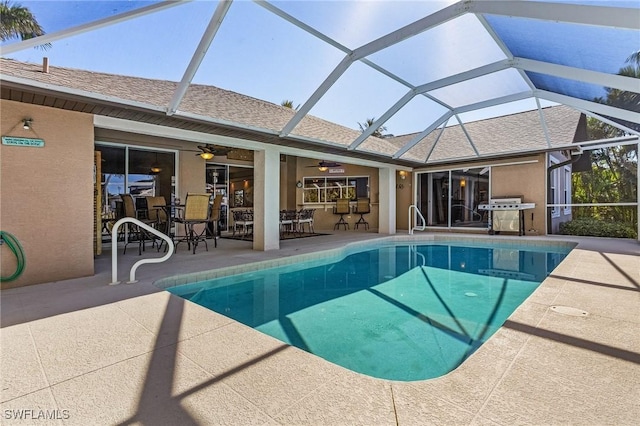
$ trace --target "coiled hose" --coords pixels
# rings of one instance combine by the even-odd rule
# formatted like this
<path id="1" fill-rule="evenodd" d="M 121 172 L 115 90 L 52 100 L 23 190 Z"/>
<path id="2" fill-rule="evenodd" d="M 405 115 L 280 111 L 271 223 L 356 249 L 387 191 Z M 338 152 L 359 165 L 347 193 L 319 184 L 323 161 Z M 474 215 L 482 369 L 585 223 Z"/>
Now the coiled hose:
<path id="1" fill-rule="evenodd" d="M 16 279 L 21 275 L 24 270 L 26 264 L 26 260 L 23 249 L 16 237 L 9 233 L 4 231 L 0 231 L 0 244 L 6 244 L 12 252 L 16 258 L 17 264 L 15 272 L 11 276 L 5 277 L 0 275 L 0 282 L 7 282 L 12 281 Z"/>

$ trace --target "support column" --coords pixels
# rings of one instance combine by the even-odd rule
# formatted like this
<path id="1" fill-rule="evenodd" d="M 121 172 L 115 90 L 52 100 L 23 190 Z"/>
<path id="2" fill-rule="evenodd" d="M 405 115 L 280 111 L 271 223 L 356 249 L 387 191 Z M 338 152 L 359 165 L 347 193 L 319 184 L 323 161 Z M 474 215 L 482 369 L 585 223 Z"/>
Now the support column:
<path id="1" fill-rule="evenodd" d="M 276 147 L 269 147 L 264 150 L 258 150 L 254 152 L 254 228 L 253 249 L 263 251 L 279 249 L 279 210 L 280 204 L 279 200 L 280 192 L 280 154 Z"/>
<path id="2" fill-rule="evenodd" d="M 378 232 L 382 234 L 396 234 L 396 173 L 395 169 L 389 168 L 379 168 L 379 221 Z"/>

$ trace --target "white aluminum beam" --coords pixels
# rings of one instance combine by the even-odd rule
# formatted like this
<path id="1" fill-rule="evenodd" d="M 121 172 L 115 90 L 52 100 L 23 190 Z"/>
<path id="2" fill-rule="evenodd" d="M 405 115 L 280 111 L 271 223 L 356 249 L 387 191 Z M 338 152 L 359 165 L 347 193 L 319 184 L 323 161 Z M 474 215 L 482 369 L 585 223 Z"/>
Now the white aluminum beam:
<path id="1" fill-rule="evenodd" d="M 312 27 L 299 20 L 273 5 L 264 0 L 252 0 L 258 5 L 303 30 L 347 54 L 351 52 L 350 49 Z"/>
<path id="2" fill-rule="evenodd" d="M 434 130 L 441 124 L 449 119 L 453 114 L 450 110 L 445 113 L 439 119 L 435 120 L 432 124 L 407 143 L 391 157 L 394 159 L 398 159 L 399 158 L 425 138 L 429 134 Z"/>
<path id="3" fill-rule="evenodd" d="M 167 115 L 171 116 L 175 113 L 205 56 L 217 32 L 220 27 L 233 0 L 221 0 L 218 4 L 210 21 L 205 31 L 177 88 L 167 109 Z"/>
<path id="4" fill-rule="evenodd" d="M 432 154 L 442 135 L 446 127 L 446 123 L 445 125 L 444 123 L 437 137 L 427 155 L 424 161 L 424 163 L 427 163 Z"/>
<path id="5" fill-rule="evenodd" d="M 453 75 L 421 85 L 416 87 L 416 93 L 422 93 L 434 90 L 482 76 L 510 68 L 512 65 L 510 60 L 505 59 L 500 61 L 481 66 L 474 69 Z"/>
<path id="6" fill-rule="evenodd" d="M 463 123 L 460 119 L 458 115 L 456 113 L 455 117 L 459 124 L 468 141 L 476 155 L 476 156 L 480 157 L 481 156 L 475 145 L 472 140 L 472 139 Z"/>
<path id="7" fill-rule="evenodd" d="M 347 55 L 296 113 L 292 119 L 282 128 L 280 136 L 287 136 L 293 129 L 312 108 L 354 61 L 363 59 L 376 52 L 391 46 L 427 30 L 457 17 L 467 12 L 466 2 L 463 1 L 447 7 L 364 45 L 349 53 Z"/>
<path id="8" fill-rule="evenodd" d="M 640 114 L 636 112 L 630 111 L 612 106 L 584 100 L 547 91 L 537 90 L 534 95 L 547 100 L 571 106 L 577 109 L 582 109 L 603 115 L 612 117 L 631 122 L 640 124 Z"/>
<path id="9" fill-rule="evenodd" d="M 349 67 L 353 62 L 352 55 L 346 55 L 343 59 L 303 105 L 298 109 L 294 116 L 283 128 L 280 133 L 281 137 L 287 136 L 320 99 L 335 83 Z"/>
<path id="10" fill-rule="evenodd" d="M 353 52 L 349 48 L 343 45 L 312 27 L 304 23 L 264 0 L 252 0 L 258 5 L 264 8 L 292 24 L 314 36 L 347 54 Z M 386 76 L 410 89 L 415 89 L 415 86 L 395 74 L 365 58 L 361 58 L 359 61 Z M 422 94 L 427 98 L 447 108 L 449 107 L 437 99 L 425 94 Z"/>
<path id="11" fill-rule="evenodd" d="M 165 0 L 160 2 L 112 16 L 52 33 L 15 43 L 6 46 L 2 46 L 2 54 L 5 55 L 19 51 L 59 40 L 104 27 L 122 22 L 172 7 L 180 5 L 193 0 L 187 0 L 183 1 L 177 0 Z"/>
<path id="12" fill-rule="evenodd" d="M 419 34 L 429 29 L 449 21 L 468 12 L 467 1 L 461 1 L 442 9 L 377 39 L 370 42 L 354 50 L 354 60 L 358 60 Z"/>
<path id="13" fill-rule="evenodd" d="M 537 1 L 510 0 L 496 1 L 482 1 L 474 0 L 469 2 L 469 12 L 478 14 L 486 14 L 525 18 L 557 22 L 561 22 L 617 28 L 632 29 L 636 30 L 640 28 L 640 10 L 636 8 L 625 8 L 602 6 L 583 5 L 572 3 L 556 3 L 546 2 L 542 4 Z"/>
<path id="14" fill-rule="evenodd" d="M 377 120 L 376 120 L 357 137 L 355 141 L 350 144 L 348 148 L 350 150 L 354 150 L 370 136 L 385 122 L 392 116 L 412 99 L 417 94 L 412 90 L 410 90 L 399 100 Z"/>
<path id="15" fill-rule="evenodd" d="M 513 65 L 516 69 L 550 75 L 567 79 L 576 80 L 598 85 L 617 89 L 625 91 L 638 92 L 640 89 L 640 83 L 637 78 L 599 72 L 589 70 L 523 58 L 515 57 Z"/>
<path id="16" fill-rule="evenodd" d="M 534 93 L 530 91 L 525 91 L 488 100 L 455 108 L 452 112 L 455 114 L 458 114 L 502 104 L 521 100 L 533 97 Z"/>
<path id="17" fill-rule="evenodd" d="M 476 14 L 476 16 L 483 26 L 487 32 L 492 38 L 496 44 L 501 50 L 507 58 L 512 60 L 514 58 L 513 54 L 501 38 L 497 34 L 494 30 L 492 26 L 488 23 L 484 15 Z M 521 77 L 531 90 L 535 90 L 535 86 L 525 72 L 519 69 L 518 72 Z"/>
<path id="18" fill-rule="evenodd" d="M 612 126 L 620 129 L 630 134 L 633 134 L 640 137 L 640 132 L 637 131 L 607 118 L 603 116 L 580 108 L 575 108 L 579 111 L 585 114 Z"/>
<path id="19" fill-rule="evenodd" d="M 382 125 L 418 94 L 423 94 L 426 92 L 471 79 L 509 68 L 512 62 L 505 59 L 454 75 L 425 84 L 416 87 L 407 93 L 368 128 L 349 146 L 349 149 L 355 149 L 378 128 Z M 435 101 L 446 108 L 452 110 L 450 106 L 430 95 L 429 98 Z"/>
<path id="20" fill-rule="evenodd" d="M 552 148 L 543 148 L 533 149 L 529 148 L 525 149 L 507 151 L 485 155 L 483 158 L 489 158 L 496 159 L 502 156 L 523 154 L 521 155 L 526 155 L 549 152 L 553 151 L 570 150 L 580 147 L 583 149 L 592 149 L 607 146 L 602 144 L 609 139 L 605 140 L 581 142 L 577 142 L 556 146 Z M 613 138 L 618 141 L 608 145 L 609 146 L 616 146 L 629 143 L 637 143 L 638 139 L 637 135 L 632 137 Z M 437 165 L 441 164 L 450 165 L 452 160 L 451 158 L 446 158 L 448 159 L 435 160 L 427 165 Z M 537 160 L 531 161 L 523 161 L 523 162 L 492 164 L 495 166 L 501 166 L 513 164 L 521 164 L 537 162 Z M 454 160 L 475 160 L 475 157 L 465 157 L 463 158 L 457 158 Z"/>
<path id="21" fill-rule="evenodd" d="M 535 100 L 537 106 L 537 110 L 539 115 L 540 121 L 546 141 L 547 141 L 547 146 L 550 147 L 552 146 L 551 140 L 550 138 L 547 124 L 543 114 L 539 98 L 536 97 Z"/>

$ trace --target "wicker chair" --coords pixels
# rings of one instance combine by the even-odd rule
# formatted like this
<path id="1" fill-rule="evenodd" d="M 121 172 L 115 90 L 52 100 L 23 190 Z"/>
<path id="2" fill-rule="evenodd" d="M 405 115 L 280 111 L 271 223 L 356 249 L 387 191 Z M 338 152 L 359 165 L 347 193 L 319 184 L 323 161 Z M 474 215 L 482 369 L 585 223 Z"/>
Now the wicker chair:
<path id="1" fill-rule="evenodd" d="M 169 230 L 167 228 L 168 222 L 167 211 L 165 210 L 166 206 L 166 201 L 164 197 L 160 196 L 147 196 L 146 200 L 148 215 L 148 219 L 154 224 L 155 228 L 167 234 Z"/>
<path id="2" fill-rule="evenodd" d="M 207 193 L 188 193 L 185 202 L 184 213 L 182 217 L 176 218 L 176 222 L 184 224 L 185 232 L 185 236 L 176 242 L 176 247 L 181 242 L 186 241 L 189 249 L 195 254 L 197 246 L 201 241 L 205 243 L 205 247 L 208 252 L 208 246 L 206 240 L 206 226 L 209 222 L 210 210 L 210 201 L 211 195 Z M 195 225 L 202 225 L 202 230 L 196 230 Z"/>
<path id="3" fill-rule="evenodd" d="M 350 198 L 341 198 L 336 200 L 336 204 L 334 208 L 333 214 L 340 215 L 340 219 L 338 221 L 334 226 L 334 230 L 339 228 L 340 226 L 344 226 L 345 230 L 349 229 L 349 225 L 344 218 L 344 215 L 350 213 L 350 204 L 349 206 Z"/>
<path id="4" fill-rule="evenodd" d="M 166 208 L 166 201 L 164 197 L 160 196 L 146 196 L 146 204 L 148 219 L 156 229 L 170 236 L 169 222 L 168 217 L 168 212 Z M 154 244 L 158 239 L 158 252 L 163 244 L 164 240 L 154 235 Z"/>
<path id="5" fill-rule="evenodd" d="M 365 220 L 363 214 L 370 214 L 370 198 L 357 198 L 355 213 L 360 215 L 360 217 L 356 223 L 355 222 L 354 228 L 357 229 L 359 225 L 364 225 L 365 230 L 369 229 L 369 223 Z"/>

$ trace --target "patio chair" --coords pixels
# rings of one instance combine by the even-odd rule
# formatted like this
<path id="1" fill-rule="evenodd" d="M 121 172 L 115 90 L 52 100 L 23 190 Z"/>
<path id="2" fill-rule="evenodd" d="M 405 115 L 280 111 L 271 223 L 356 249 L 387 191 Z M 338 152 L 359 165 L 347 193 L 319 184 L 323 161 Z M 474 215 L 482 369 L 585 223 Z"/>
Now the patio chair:
<path id="1" fill-rule="evenodd" d="M 253 211 L 249 210 L 234 210 L 233 213 L 234 222 L 233 231 L 233 237 L 239 227 L 243 232 L 243 238 L 249 235 L 249 228 L 253 229 Z"/>
<path id="2" fill-rule="evenodd" d="M 355 213 L 360 215 L 360 217 L 356 223 L 355 222 L 354 228 L 357 229 L 359 225 L 364 225 L 365 230 L 369 229 L 369 224 L 364 218 L 364 214 L 370 214 L 370 198 L 357 198 Z"/>
<path id="3" fill-rule="evenodd" d="M 188 249 L 192 250 L 194 255 L 199 242 L 203 241 L 208 252 L 208 246 L 206 240 L 206 225 L 208 224 L 210 215 L 210 201 L 211 195 L 207 193 L 189 193 L 186 198 L 183 217 L 175 218 L 176 222 L 184 224 L 185 236 L 176 242 L 176 246 L 183 241 L 187 242 Z M 201 231 L 196 229 L 196 225 L 202 225 Z"/>
<path id="4" fill-rule="evenodd" d="M 350 213 L 350 204 L 349 206 L 350 198 L 341 198 L 336 200 L 336 204 L 334 207 L 333 214 L 340 215 L 340 219 L 338 221 L 334 226 L 334 230 L 339 228 L 340 226 L 344 226 L 345 230 L 349 229 L 349 225 L 344 218 L 344 215 Z"/>
<path id="5" fill-rule="evenodd" d="M 214 245 L 217 249 L 217 242 L 219 235 L 219 222 L 221 218 L 222 195 L 216 195 L 212 203 L 210 210 L 209 218 L 207 226 L 210 234 L 214 241 Z"/>
<path id="6" fill-rule="evenodd" d="M 304 233 L 305 228 L 305 224 L 307 224 L 309 228 L 309 233 L 315 233 L 313 222 L 314 218 L 315 209 L 301 209 L 299 213 L 298 212 L 298 217 L 296 222 L 297 228 L 299 233 Z"/>
<path id="7" fill-rule="evenodd" d="M 279 222 L 281 238 L 285 233 L 289 234 L 295 231 L 294 222 L 296 219 L 297 215 L 295 211 L 288 210 L 284 210 L 279 212 Z"/>
<path id="8" fill-rule="evenodd" d="M 125 243 L 123 253 L 126 254 L 127 245 L 132 242 L 137 242 L 139 247 L 139 256 L 145 249 L 145 241 L 148 233 L 133 223 L 126 223 L 124 231 L 125 231 L 124 239 Z M 123 213 L 124 217 L 128 217 L 135 218 L 150 226 L 153 224 L 149 219 L 142 219 L 138 217 L 138 213 L 136 207 L 136 202 L 131 194 L 121 194 L 120 196 L 122 200 Z"/>
<path id="9" fill-rule="evenodd" d="M 146 196 L 146 203 L 148 215 L 148 219 L 153 223 L 155 228 L 168 235 L 168 231 L 167 227 L 168 223 L 168 218 L 166 208 L 166 201 L 164 197 L 160 196 Z"/>

